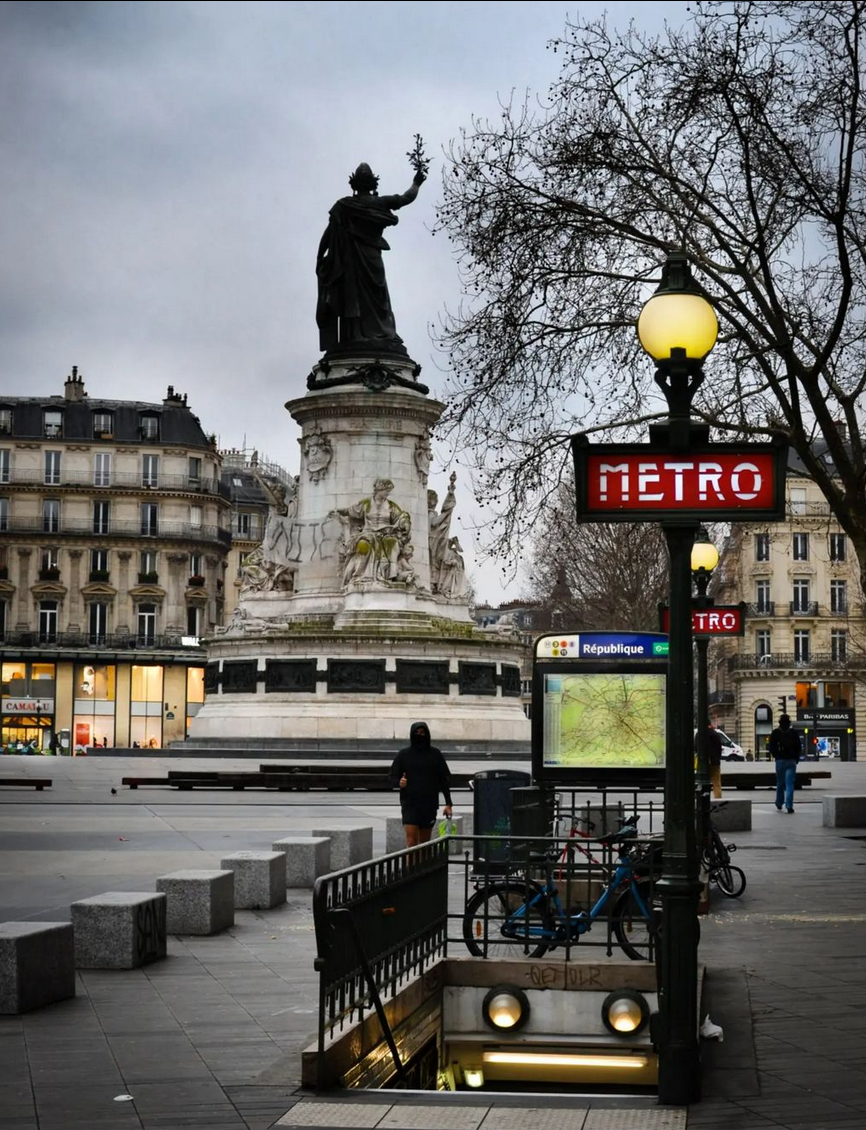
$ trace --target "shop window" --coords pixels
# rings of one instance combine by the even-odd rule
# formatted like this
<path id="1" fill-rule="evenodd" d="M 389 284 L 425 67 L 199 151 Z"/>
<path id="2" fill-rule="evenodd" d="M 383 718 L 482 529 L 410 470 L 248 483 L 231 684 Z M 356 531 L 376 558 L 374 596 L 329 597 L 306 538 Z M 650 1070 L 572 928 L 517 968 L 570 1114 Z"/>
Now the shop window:
<path id="1" fill-rule="evenodd" d="M 816 683 L 808 682 L 797 682 L 795 685 L 796 707 L 800 709 L 817 706 L 818 704 L 818 688 Z"/>
<path id="2" fill-rule="evenodd" d="M 94 665 L 75 665 L 74 696 L 76 700 L 83 699 L 111 702 L 115 702 L 116 669 L 114 665 L 98 664 Z"/>
<path id="3" fill-rule="evenodd" d="M 848 708 L 852 706 L 854 701 L 854 684 L 850 682 L 826 682 L 823 686 L 824 705 L 829 707 Z"/>
<path id="4" fill-rule="evenodd" d="M 187 700 L 186 719 L 187 734 L 193 718 L 198 712 L 205 699 L 205 669 L 201 667 L 189 667 L 187 673 L 186 702 Z"/>
<path id="5" fill-rule="evenodd" d="M 762 704 L 756 707 L 754 716 L 755 748 L 756 755 L 765 754 L 769 757 L 769 741 L 773 728 L 773 713 L 770 706 Z"/>
<path id="6" fill-rule="evenodd" d="M 131 671 L 130 710 L 130 743 L 141 748 L 159 748 L 162 744 L 163 687 L 163 668 L 159 666 L 133 665 Z"/>
<path id="7" fill-rule="evenodd" d="M 28 694 L 28 685 L 26 663 L 22 661 L 14 661 L 2 663 L 2 696 L 16 698 Z"/>
<path id="8" fill-rule="evenodd" d="M 137 702 L 162 703 L 163 667 L 156 665 L 133 665 L 131 672 L 131 702 Z"/>

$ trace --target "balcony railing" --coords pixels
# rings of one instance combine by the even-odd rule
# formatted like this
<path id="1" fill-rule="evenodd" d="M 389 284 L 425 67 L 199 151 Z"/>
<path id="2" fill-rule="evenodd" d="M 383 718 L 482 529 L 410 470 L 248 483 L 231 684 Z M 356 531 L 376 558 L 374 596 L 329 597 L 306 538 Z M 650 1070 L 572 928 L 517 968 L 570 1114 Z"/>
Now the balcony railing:
<path id="1" fill-rule="evenodd" d="M 775 607 L 775 602 L 771 601 L 763 601 L 756 603 L 748 603 L 746 607 L 747 617 L 752 618 L 765 618 L 776 616 Z"/>
<path id="2" fill-rule="evenodd" d="M 199 541 L 216 541 L 227 546 L 231 544 L 231 531 L 211 525 L 198 525 L 182 522 L 160 521 L 157 528 L 144 531 L 140 520 L 111 520 L 108 527 L 94 532 L 92 519 L 64 519 L 58 522 L 45 523 L 42 518 L 33 518 L 10 516 L 7 528 L 9 532 L 30 533 L 48 533 L 64 536 L 98 536 L 164 539 L 179 539 Z"/>
<path id="3" fill-rule="evenodd" d="M 791 616 L 806 617 L 816 617 L 818 614 L 818 603 L 815 601 L 791 601 L 789 607 Z"/>
<path id="4" fill-rule="evenodd" d="M 709 693 L 708 698 L 708 705 L 733 705 L 735 701 L 735 695 L 733 690 L 718 690 Z"/>
<path id="5" fill-rule="evenodd" d="M 194 650 L 181 643 L 181 637 L 176 635 L 141 635 L 122 633 L 63 632 L 10 631 L 0 636 L 5 647 L 36 648 L 50 647 L 64 649 L 98 648 L 112 651 L 131 650 L 135 651 L 167 649 L 189 651 Z"/>
<path id="6" fill-rule="evenodd" d="M 798 653 L 776 652 L 767 655 L 741 654 L 729 657 L 728 663 L 731 670 L 755 670 L 789 668 L 801 669 L 818 668 L 866 668 L 866 655 L 849 655 L 846 660 L 837 659 L 830 653 L 816 652 L 803 659 Z"/>
<path id="7" fill-rule="evenodd" d="M 191 477 L 186 475 L 160 473 L 156 476 L 146 475 L 141 472 L 68 471 L 64 469 L 58 474 L 53 474 L 51 485 L 62 487 L 91 487 L 95 489 L 120 488 L 150 492 L 156 490 L 214 495 L 230 500 L 230 488 L 218 478 Z M 45 470 L 13 468 L 3 484 L 22 485 L 45 485 Z"/>

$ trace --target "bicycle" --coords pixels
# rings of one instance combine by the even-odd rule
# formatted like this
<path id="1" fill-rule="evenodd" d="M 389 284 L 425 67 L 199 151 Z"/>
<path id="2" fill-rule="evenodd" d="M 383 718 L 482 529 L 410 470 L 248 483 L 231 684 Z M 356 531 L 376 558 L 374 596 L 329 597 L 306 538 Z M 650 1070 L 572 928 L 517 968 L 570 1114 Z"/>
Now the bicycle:
<path id="1" fill-rule="evenodd" d="M 707 847 L 704 852 L 703 861 L 707 869 L 709 881 L 714 882 L 726 897 L 735 898 L 740 896 L 746 888 L 746 877 L 744 871 L 731 863 L 731 854 L 737 850 L 735 844 L 725 844 L 710 818 L 709 822 Z M 711 807 L 710 814 L 723 808 L 726 802 Z"/>
<path id="2" fill-rule="evenodd" d="M 578 942 L 613 899 L 610 914 L 611 931 L 622 949 L 630 959 L 652 959 L 658 931 L 658 919 L 652 904 L 652 875 L 656 852 L 651 850 L 650 856 L 631 842 L 637 837 L 637 815 L 628 819 L 618 831 L 598 838 L 597 844 L 618 848 L 618 859 L 600 895 L 590 909 L 571 914 L 564 912 L 552 871 L 559 855 L 558 851 L 530 856 L 531 861 L 544 864 L 546 878 L 543 883 L 526 875 L 522 881 L 504 879 L 482 887 L 467 903 L 463 919 L 463 939 L 472 956 L 501 958 L 514 957 L 516 948 L 521 944 L 525 956 L 536 958 L 560 945 Z"/>

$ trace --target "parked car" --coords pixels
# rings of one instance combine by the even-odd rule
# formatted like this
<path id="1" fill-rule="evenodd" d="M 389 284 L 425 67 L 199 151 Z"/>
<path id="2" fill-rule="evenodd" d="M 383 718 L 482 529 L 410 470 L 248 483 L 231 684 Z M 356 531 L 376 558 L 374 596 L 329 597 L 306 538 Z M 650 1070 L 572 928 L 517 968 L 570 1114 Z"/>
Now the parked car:
<path id="1" fill-rule="evenodd" d="M 716 728 L 716 732 L 720 737 L 723 749 L 721 756 L 722 760 L 731 761 L 746 761 L 745 751 L 720 729 Z M 695 738 L 698 732 L 695 731 Z"/>

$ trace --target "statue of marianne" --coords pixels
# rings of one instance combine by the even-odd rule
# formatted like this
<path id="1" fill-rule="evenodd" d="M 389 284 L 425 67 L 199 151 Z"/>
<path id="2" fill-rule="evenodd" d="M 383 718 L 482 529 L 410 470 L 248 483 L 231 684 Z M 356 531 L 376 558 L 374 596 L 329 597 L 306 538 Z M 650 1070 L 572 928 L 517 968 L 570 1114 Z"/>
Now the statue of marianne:
<path id="1" fill-rule="evenodd" d="M 386 279 L 382 252 L 390 248 L 383 236 L 384 229 L 399 223 L 395 211 L 414 201 L 425 178 L 423 168 L 417 168 L 412 185 L 403 195 L 378 196 L 377 191 L 379 179 L 367 164 L 361 163 L 349 179 L 354 195 L 339 199 L 329 212 L 329 224 L 321 239 L 317 255 L 318 300 L 316 317 L 320 332 L 320 347 L 326 352 L 340 345 L 369 343 L 392 352 L 406 352 L 397 333 Z"/>

